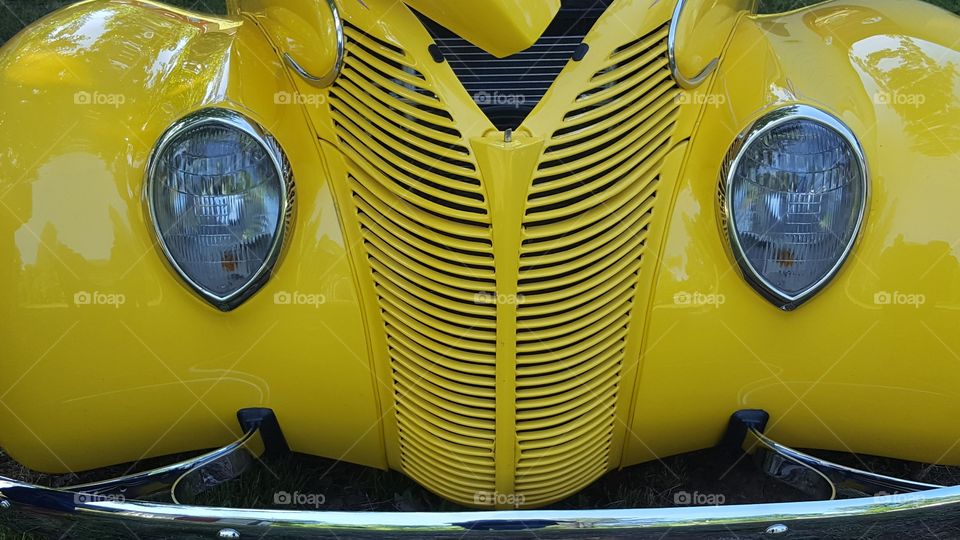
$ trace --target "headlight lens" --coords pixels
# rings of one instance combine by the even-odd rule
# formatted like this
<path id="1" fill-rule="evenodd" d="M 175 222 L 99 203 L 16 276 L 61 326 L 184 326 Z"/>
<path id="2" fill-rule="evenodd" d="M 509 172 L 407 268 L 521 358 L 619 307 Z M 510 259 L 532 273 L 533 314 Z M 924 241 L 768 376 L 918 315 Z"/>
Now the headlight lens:
<path id="1" fill-rule="evenodd" d="M 203 298 L 222 310 L 234 309 L 265 283 L 278 259 L 292 207 L 294 191 L 288 163 L 277 142 L 254 122 L 237 113 L 221 109 L 209 109 L 191 115 L 170 128 L 160 140 L 148 168 L 147 191 L 148 205 L 162 249 L 179 276 Z"/>
<path id="2" fill-rule="evenodd" d="M 724 213 L 733 252 L 747 280 L 769 299 L 783 309 L 793 309 L 825 286 L 841 267 L 853 246 L 863 221 L 868 189 L 866 165 L 860 145 L 850 130 L 835 117 L 811 107 L 797 105 L 778 110 L 762 118 L 738 138 L 728 156 L 721 180 L 724 196 Z"/>

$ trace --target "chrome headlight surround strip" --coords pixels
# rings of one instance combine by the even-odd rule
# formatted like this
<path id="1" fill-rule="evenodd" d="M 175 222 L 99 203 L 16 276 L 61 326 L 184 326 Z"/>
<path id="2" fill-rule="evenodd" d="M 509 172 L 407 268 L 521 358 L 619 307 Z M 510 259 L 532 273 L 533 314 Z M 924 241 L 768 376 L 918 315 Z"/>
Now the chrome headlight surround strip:
<path id="1" fill-rule="evenodd" d="M 849 257 L 860 236 L 866 216 L 867 207 L 870 196 L 870 173 L 863 149 L 853 131 L 838 118 L 822 110 L 808 105 L 796 104 L 776 109 L 763 115 L 744 130 L 736 139 L 728 151 L 720 170 L 719 209 L 721 226 L 739 268 L 746 281 L 763 296 L 784 311 L 791 311 L 818 293 L 835 277 Z M 863 199 L 857 211 L 857 218 L 849 241 L 833 266 L 819 281 L 800 293 L 791 295 L 779 289 L 762 276 L 745 255 L 745 250 L 740 242 L 732 212 L 731 194 L 735 177 L 742 158 L 748 148 L 763 135 L 782 125 L 797 120 L 804 120 L 817 123 L 833 131 L 845 141 L 854 154 L 861 172 Z"/>
<path id="2" fill-rule="evenodd" d="M 296 191 L 291 165 L 277 140 L 255 121 L 236 111 L 222 108 L 210 108 L 197 111 L 176 122 L 163 134 L 154 148 L 148 161 L 143 196 L 151 221 L 154 235 L 167 263 L 180 279 L 196 294 L 222 311 L 230 311 L 238 307 L 263 287 L 270 277 L 280 257 L 292 222 Z M 155 201 L 152 197 L 158 160 L 169 146 L 185 133 L 207 125 L 220 125 L 239 130 L 252 138 L 264 149 L 280 179 L 281 223 L 262 265 L 244 287 L 228 295 L 218 295 L 206 289 L 190 277 L 178 263 L 166 243 L 156 214 Z"/>

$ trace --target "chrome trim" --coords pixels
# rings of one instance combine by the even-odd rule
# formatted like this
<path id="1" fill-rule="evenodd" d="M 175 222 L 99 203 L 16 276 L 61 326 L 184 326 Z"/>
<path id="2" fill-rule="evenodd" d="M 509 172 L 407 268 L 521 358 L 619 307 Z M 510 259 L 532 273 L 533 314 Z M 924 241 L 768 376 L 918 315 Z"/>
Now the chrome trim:
<path id="1" fill-rule="evenodd" d="M 746 443 L 757 458 L 764 473 L 796 488 L 809 495 L 833 500 L 838 497 L 888 496 L 898 494 L 932 490 L 944 487 L 939 485 L 913 481 L 882 475 L 837 464 L 796 450 L 776 442 L 751 427 L 748 431 Z"/>
<path id="2" fill-rule="evenodd" d="M 255 461 L 261 456 L 265 448 L 260 437 L 259 428 L 249 431 L 236 441 L 224 447 L 190 459 L 152 470 L 103 481 L 71 486 L 62 489 L 92 499 L 139 499 L 168 491 L 174 503 L 181 504 L 198 494 L 224 482 L 238 477 Z"/>
<path id="3" fill-rule="evenodd" d="M 0 478 L 0 497 L 11 504 L 3 513 L 4 523 L 19 530 L 39 530 L 56 534 L 68 533 L 79 538 L 112 537 L 104 534 L 117 531 L 132 532 L 139 538 L 213 538 L 226 529 L 235 538 L 314 538 L 325 536 L 344 538 L 585 538 L 662 538 L 669 533 L 670 538 L 713 537 L 768 538 L 768 534 L 787 531 L 802 537 L 833 538 L 863 537 L 868 532 L 893 536 L 915 532 L 921 523 L 952 538 L 957 531 L 957 514 L 960 510 L 960 486 L 892 496 L 826 501 L 655 509 L 561 511 L 557 510 L 436 513 L 388 513 L 229 509 L 209 507 L 191 507 L 139 501 L 78 500 L 75 493 Z"/>
<path id="4" fill-rule="evenodd" d="M 327 0 L 327 3 L 330 8 L 336 31 L 337 60 L 329 73 L 321 76 L 316 76 L 311 74 L 305 69 L 288 53 L 284 53 L 283 57 L 285 61 L 299 76 L 312 85 L 322 88 L 329 87 L 334 83 L 341 73 L 345 63 L 346 51 L 346 40 L 344 26 L 342 18 L 335 0 Z"/>
<path id="5" fill-rule="evenodd" d="M 959 529 L 960 487 L 941 487 L 877 475 L 826 462 L 776 443 L 755 430 L 748 431 L 754 450 L 763 450 L 823 471 L 823 476 L 840 475 L 858 478 L 873 486 L 914 492 L 838 500 L 746 505 L 620 510 L 557 510 L 426 513 L 303 511 L 193 507 L 108 496 L 120 493 L 121 479 L 57 490 L 0 477 L 0 513 L 6 526 L 63 537 L 92 538 L 113 538 L 116 531 L 129 532 L 139 538 L 315 538 L 321 536 L 341 538 L 619 538 L 690 538 L 713 537 L 759 538 L 788 533 L 800 537 L 833 538 L 862 537 L 869 533 L 893 537 L 909 534 L 924 525 L 931 534 L 954 538 Z M 250 447 L 258 432 L 255 428 L 237 442 L 189 461 L 126 478 L 152 479 L 169 486 L 170 471 L 200 471 L 244 449 L 256 454 Z M 148 480 L 136 484 L 147 487 Z"/>
<path id="6" fill-rule="evenodd" d="M 291 224 L 296 191 L 291 168 L 285 154 L 277 141 L 256 122 L 235 111 L 219 108 L 211 108 L 198 111 L 176 122 L 162 135 L 149 158 L 146 176 L 144 195 L 157 241 L 168 263 L 177 275 L 196 293 L 203 299 L 223 311 L 233 310 L 255 294 L 268 280 L 279 258 Z M 159 224 L 156 218 L 155 201 L 153 197 L 154 181 L 158 159 L 172 142 L 190 131 L 209 124 L 219 124 L 239 130 L 250 136 L 267 152 L 281 181 L 280 191 L 282 204 L 278 229 L 263 264 L 243 287 L 231 294 L 222 296 L 205 289 L 188 276 L 175 259 L 167 246 Z"/>
<path id="7" fill-rule="evenodd" d="M 849 257 L 860 236 L 866 216 L 867 204 L 870 198 L 870 173 L 863 149 L 854 133 L 838 118 L 824 111 L 807 105 L 797 104 L 779 108 L 763 115 L 744 130 L 735 140 L 727 154 L 720 171 L 721 203 L 721 227 L 724 229 L 734 256 L 747 282 L 766 298 L 783 310 L 788 311 L 795 309 L 821 291 L 836 275 Z M 860 168 L 863 196 L 853 233 L 849 241 L 835 264 L 826 275 L 799 294 L 790 295 L 774 286 L 757 271 L 746 257 L 738 236 L 735 222 L 732 218 L 730 195 L 734 179 L 743 154 L 760 136 L 781 125 L 796 120 L 805 120 L 818 123 L 834 131 L 846 141 L 855 155 Z"/>
<path id="8" fill-rule="evenodd" d="M 699 86 L 715 71 L 719 64 L 719 58 L 715 58 L 708 63 L 699 74 L 689 79 L 682 74 L 679 69 L 676 58 L 677 54 L 676 40 L 680 22 L 687 0 L 678 0 L 674 11 L 669 29 L 668 40 L 668 58 L 669 68 L 675 81 L 684 89 L 691 90 Z"/>

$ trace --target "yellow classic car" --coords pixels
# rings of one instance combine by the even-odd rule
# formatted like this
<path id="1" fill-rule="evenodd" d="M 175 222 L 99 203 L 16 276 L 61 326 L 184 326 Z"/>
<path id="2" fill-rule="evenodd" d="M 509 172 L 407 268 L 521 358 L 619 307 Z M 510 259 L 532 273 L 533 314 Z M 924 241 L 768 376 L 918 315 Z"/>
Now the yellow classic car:
<path id="1" fill-rule="evenodd" d="M 58 474 L 208 448 L 220 449 L 162 469 L 59 490 L 0 477 L 0 510 L 21 520 L 73 524 L 70 534 L 109 534 L 122 526 L 142 536 L 269 537 L 625 537 L 702 534 L 860 536 L 880 522 L 891 532 L 914 520 L 955 532 L 960 489 L 891 478 L 826 462 L 792 448 L 835 450 L 941 464 L 960 465 L 960 74 L 960 18 L 915 0 L 832 0 L 782 14 L 757 14 L 753 0 L 229 0 L 227 16 L 202 15 L 147 0 L 86 0 L 32 24 L 0 49 L 0 444 L 25 467 Z M 140 500 L 168 488 L 176 502 L 233 474 L 262 454 L 288 450 L 402 472 L 432 492 L 476 511 L 426 514 L 367 514 L 209 508 Z M 564 511 L 539 509 L 575 494 L 611 470 L 723 443 L 753 454 L 766 472 L 822 498 L 812 502 L 694 508 Z"/>

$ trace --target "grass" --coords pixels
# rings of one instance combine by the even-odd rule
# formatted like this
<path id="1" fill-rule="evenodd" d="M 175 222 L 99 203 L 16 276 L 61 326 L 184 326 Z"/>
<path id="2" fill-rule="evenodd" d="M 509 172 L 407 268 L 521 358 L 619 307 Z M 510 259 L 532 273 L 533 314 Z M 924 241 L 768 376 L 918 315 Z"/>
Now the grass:
<path id="1" fill-rule="evenodd" d="M 800 8 L 823 0 L 760 0 L 758 10 L 764 13 L 774 13 L 787 11 Z M 925 0 L 927 2 L 952 11 L 957 14 L 960 14 L 960 0 Z"/>
<path id="2" fill-rule="evenodd" d="M 77 0 L 0 0 L 0 43 L 4 42 L 29 23 L 55 10 L 75 2 Z M 225 13 L 225 0 L 164 0 L 166 3 L 188 9 L 216 13 Z"/>
<path id="3" fill-rule="evenodd" d="M 385 472 L 308 456 L 294 455 L 279 461 L 259 466 L 239 479 L 201 495 L 195 503 L 217 506 L 240 507 L 275 507 L 273 494 L 281 491 L 323 495 L 323 510 L 398 511 L 438 511 L 463 509 L 429 493 L 398 472 Z M 791 488 L 762 477 L 748 461 L 721 449 L 713 449 L 642 465 L 607 475 L 574 497 L 553 507 L 558 508 L 622 508 L 675 506 L 675 494 L 686 491 L 722 496 L 725 504 L 802 500 L 802 496 Z M 933 483 L 960 484 L 960 471 L 947 467 L 929 467 L 892 460 L 829 454 L 828 459 L 889 474 Z M 56 487 L 108 478 L 135 469 L 149 468 L 170 460 L 159 460 L 76 475 L 50 476 L 27 470 L 0 453 L 0 475 Z M 67 0 L 0 0 L 0 44 L 8 39 L 27 23 L 71 2 Z M 170 0 L 171 4 L 190 9 L 223 13 L 223 0 Z M 760 10 L 768 13 L 794 9 L 814 2 L 810 0 L 762 0 Z M 28 533 L 0 529 L 0 540 L 34 538 Z M 959 14 L 960 0 L 927 0 Z M 298 509 L 294 506 L 281 506 L 286 509 Z"/>

